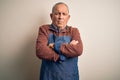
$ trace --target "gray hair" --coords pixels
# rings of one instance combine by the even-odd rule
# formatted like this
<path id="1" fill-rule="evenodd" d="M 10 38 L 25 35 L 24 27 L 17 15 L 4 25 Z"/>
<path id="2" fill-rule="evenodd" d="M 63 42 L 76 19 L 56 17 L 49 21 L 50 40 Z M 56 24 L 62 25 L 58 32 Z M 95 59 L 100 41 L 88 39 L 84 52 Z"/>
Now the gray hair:
<path id="1" fill-rule="evenodd" d="M 62 2 L 59 2 L 55 4 L 52 9 L 52 13 L 53 13 L 57 5 L 62 4 L 64 4 L 68 9 L 68 13 L 69 11 L 69 7 L 67 6 L 68 5 Z"/>

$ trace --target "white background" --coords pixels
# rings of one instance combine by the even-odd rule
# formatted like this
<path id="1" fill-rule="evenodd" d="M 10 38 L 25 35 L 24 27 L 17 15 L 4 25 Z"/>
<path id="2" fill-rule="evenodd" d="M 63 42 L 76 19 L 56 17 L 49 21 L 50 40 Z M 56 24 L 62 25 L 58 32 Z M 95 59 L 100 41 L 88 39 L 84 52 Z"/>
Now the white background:
<path id="1" fill-rule="evenodd" d="M 67 25 L 71 25 L 75 27 L 79 28 L 84 47 L 83 55 L 79 57 L 79 61 L 78 63 L 80 76 L 81 80 L 120 80 L 120 64 L 119 60 L 120 56 L 120 23 L 120 0 L 59 0 L 60 1 L 64 2 L 69 5 L 70 13 L 71 17 Z M 35 46 L 36 40 L 38 33 L 38 29 L 40 25 L 46 24 L 50 24 L 51 22 L 49 14 L 51 13 L 51 9 L 52 7 L 58 0 L 0 0 L 0 80 L 38 80 L 39 78 L 40 64 L 41 60 L 36 57 L 35 52 Z"/>

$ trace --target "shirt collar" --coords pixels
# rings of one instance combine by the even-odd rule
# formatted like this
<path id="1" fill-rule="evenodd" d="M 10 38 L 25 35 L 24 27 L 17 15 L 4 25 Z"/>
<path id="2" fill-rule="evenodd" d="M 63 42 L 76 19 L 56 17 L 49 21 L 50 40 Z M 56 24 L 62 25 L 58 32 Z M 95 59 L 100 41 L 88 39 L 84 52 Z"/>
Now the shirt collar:
<path id="1" fill-rule="evenodd" d="M 59 28 L 58 28 L 53 24 L 50 25 L 50 30 L 52 30 L 56 32 L 64 32 L 68 31 L 68 27 L 67 24 L 65 28 L 60 30 Z"/>

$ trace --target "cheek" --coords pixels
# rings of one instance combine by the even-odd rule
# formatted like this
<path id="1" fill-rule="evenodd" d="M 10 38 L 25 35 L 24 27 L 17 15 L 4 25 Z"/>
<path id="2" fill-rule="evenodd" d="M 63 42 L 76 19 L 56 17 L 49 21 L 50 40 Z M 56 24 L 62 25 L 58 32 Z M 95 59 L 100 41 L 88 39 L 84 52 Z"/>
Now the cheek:
<path id="1" fill-rule="evenodd" d="M 52 20 L 55 21 L 59 18 L 56 17 L 53 17 Z"/>
<path id="2" fill-rule="evenodd" d="M 64 22 L 68 22 L 69 18 L 68 18 L 64 20 L 66 21 Z"/>

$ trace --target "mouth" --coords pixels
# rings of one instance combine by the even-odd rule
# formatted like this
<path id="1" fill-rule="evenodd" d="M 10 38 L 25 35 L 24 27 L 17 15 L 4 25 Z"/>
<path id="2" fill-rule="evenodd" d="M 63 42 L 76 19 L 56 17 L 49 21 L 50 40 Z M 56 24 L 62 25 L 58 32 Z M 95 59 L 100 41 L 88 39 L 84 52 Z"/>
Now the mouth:
<path id="1" fill-rule="evenodd" d="M 62 22 L 58 22 L 59 25 L 62 25 L 64 23 Z"/>
<path id="2" fill-rule="evenodd" d="M 58 21 L 58 23 L 63 23 L 63 21 Z"/>

